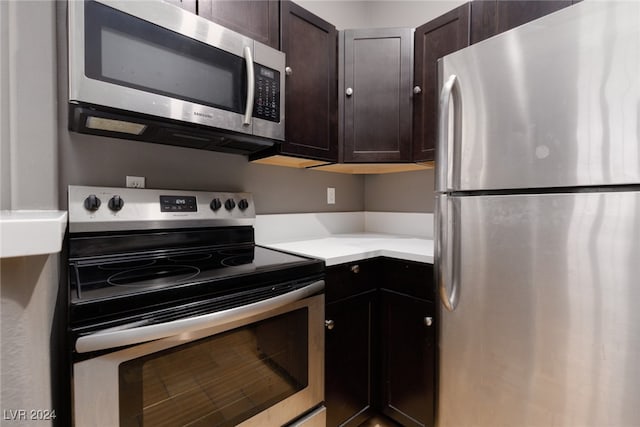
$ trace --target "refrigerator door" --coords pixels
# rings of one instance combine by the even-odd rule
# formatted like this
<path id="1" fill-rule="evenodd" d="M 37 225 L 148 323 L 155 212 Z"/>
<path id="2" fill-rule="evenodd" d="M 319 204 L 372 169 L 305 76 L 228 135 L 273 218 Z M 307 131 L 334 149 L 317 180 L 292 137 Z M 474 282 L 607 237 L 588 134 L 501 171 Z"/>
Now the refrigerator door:
<path id="1" fill-rule="evenodd" d="M 458 223 L 459 234 L 449 239 L 459 239 L 460 255 L 456 273 L 460 281 L 458 306 L 453 312 L 442 310 L 439 394 L 437 422 L 438 427 L 563 427 L 640 426 L 640 191 L 628 192 L 448 197 L 455 206 L 453 223 Z"/>
<path id="2" fill-rule="evenodd" d="M 441 62 L 439 73 L 444 92 L 451 76 L 456 75 L 451 103 L 455 105 L 458 91 L 461 105 L 450 109 L 440 127 L 449 125 L 449 153 L 439 147 L 438 159 L 449 159 L 448 166 L 455 171 L 439 171 L 437 175 L 449 181 L 437 186 L 437 192 L 479 190 L 609 185 L 640 183 L 640 3 L 635 1 L 613 2 L 585 1 L 447 56 Z M 457 125 L 462 135 L 456 135 Z"/>

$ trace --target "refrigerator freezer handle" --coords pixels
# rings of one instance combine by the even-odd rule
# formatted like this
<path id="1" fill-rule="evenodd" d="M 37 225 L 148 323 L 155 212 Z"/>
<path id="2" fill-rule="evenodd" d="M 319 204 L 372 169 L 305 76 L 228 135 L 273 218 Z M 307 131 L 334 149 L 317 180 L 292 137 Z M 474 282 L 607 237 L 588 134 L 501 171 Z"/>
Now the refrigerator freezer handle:
<path id="1" fill-rule="evenodd" d="M 445 308 L 449 311 L 454 311 L 458 305 L 459 297 L 459 281 L 456 275 L 455 260 L 454 254 L 460 253 L 456 248 L 457 236 L 451 233 L 453 224 L 449 209 L 453 204 L 446 195 L 436 195 L 435 237 L 434 247 L 435 275 L 435 279 L 441 301 Z M 451 294 L 447 289 L 447 285 L 451 286 Z"/>
<path id="2" fill-rule="evenodd" d="M 436 192 L 446 192 L 450 188 L 451 178 L 450 180 L 451 167 L 450 162 L 453 158 L 449 153 L 450 149 L 449 144 L 449 116 L 450 102 L 453 94 L 454 102 L 454 125 L 458 119 L 456 116 L 459 115 L 460 107 L 459 97 L 455 87 L 457 80 L 457 75 L 451 75 L 444 84 L 440 93 L 438 111 L 438 135 L 436 153 L 436 169 L 435 186 Z"/>

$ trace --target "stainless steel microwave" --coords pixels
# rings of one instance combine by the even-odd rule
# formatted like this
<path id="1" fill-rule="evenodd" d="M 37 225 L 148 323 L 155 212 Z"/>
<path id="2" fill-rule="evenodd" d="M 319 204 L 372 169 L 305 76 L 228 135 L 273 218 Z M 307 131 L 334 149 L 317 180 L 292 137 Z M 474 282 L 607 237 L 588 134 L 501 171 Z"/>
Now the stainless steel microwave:
<path id="1" fill-rule="evenodd" d="M 248 154 L 267 148 L 284 139 L 284 80 L 285 57 L 283 53 L 163 1 L 91 1 L 68 1 L 69 85 L 69 129 L 78 132 L 219 151 Z"/>

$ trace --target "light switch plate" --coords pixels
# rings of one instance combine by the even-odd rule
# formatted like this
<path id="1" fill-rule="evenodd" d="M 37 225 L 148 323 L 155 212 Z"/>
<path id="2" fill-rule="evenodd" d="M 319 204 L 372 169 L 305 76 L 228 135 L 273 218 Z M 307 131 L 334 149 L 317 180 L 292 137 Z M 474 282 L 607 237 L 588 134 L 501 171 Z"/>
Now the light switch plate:
<path id="1" fill-rule="evenodd" d="M 335 188 L 329 187 L 327 189 L 327 204 L 335 204 Z"/>
<path id="2" fill-rule="evenodd" d="M 145 177 L 130 176 L 126 176 L 126 187 L 129 188 L 141 188 L 141 189 L 145 188 Z"/>

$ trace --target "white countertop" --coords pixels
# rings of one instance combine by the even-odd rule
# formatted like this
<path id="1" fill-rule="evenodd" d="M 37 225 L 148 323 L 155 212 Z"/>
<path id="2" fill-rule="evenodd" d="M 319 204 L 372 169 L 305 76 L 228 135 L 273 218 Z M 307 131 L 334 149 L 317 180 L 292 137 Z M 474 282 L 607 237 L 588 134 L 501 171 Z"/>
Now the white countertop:
<path id="1" fill-rule="evenodd" d="M 323 259 L 328 266 L 367 259 L 380 256 L 432 264 L 433 260 L 433 240 L 429 239 L 403 235 L 396 235 L 364 232 L 362 233 L 336 234 L 331 236 L 314 239 L 276 243 L 262 244 L 268 247 L 282 250 L 296 254 Z"/>
<path id="2" fill-rule="evenodd" d="M 3 258 L 36 255 L 56 253 L 60 253 L 67 223 L 67 211 L 35 210 L 14 210 L 12 211 L 0 211 L 0 257 Z"/>

